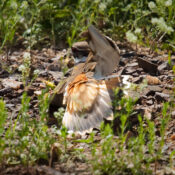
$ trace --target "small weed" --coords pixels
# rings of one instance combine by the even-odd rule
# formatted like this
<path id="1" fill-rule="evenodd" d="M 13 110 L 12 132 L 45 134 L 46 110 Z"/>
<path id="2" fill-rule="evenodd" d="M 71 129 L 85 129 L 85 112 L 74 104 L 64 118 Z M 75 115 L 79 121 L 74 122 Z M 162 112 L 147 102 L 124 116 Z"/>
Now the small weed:
<path id="1" fill-rule="evenodd" d="M 101 131 L 101 144 L 93 144 L 92 151 L 92 155 L 93 159 L 92 164 L 94 174 L 152 174 L 154 169 L 152 167 L 154 163 L 156 167 L 156 162 L 162 158 L 164 154 L 162 151 L 162 149 L 165 143 L 164 141 L 164 137 L 169 118 L 168 112 L 169 104 L 165 102 L 162 112 L 163 117 L 161 121 L 161 125 L 160 134 L 161 140 L 157 142 L 156 133 L 156 128 L 153 122 L 148 120 L 144 121 L 140 115 L 138 115 L 138 122 L 139 122 L 137 131 L 136 135 L 128 138 L 127 132 L 127 128 L 129 123 L 128 119 L 133 110 L 134 102 L 130 99 L 123 97 L 122 96 L 121 100 L 115 99 L 113 105 L 117 105 L 117 109 L 121 106 L 121 110 L 117 110 L 116 109 L 115 116 L 120 118 L 121 123 L 120 126 L 120 130 L 118 130 L 118 136 L 115 136 L 112 129 L 110 125 L 106 125 L 102 124 Z M 170 164 L 172 160 L 173 151 L 170 157 Z M 117 89 L 116 94 L 117 95 L 119 91 Z"/>
<path id="2" fill-rule="evenodd" d="M 49 129 L 46 124 L 47 122 L 47 114 L 48 100 L 45 99 L 43 93 L 40 97 L 39 99 L 40 115 L 40 119 L 38 122 L 36 118 L 31 118 L 30 115 L 29 111 L 30 105 L 30 99 L 25 92 L 22 97 L 21 108 L 21 109 L 18 114 L 18 117 L 13 122 L 11 121 L 10 125 L 6 131 L 4 133 L 4 137 L 1 138 L 0 142 L 2 146 L 1 149 L 2 149 L 1 158 L 4 158 L 4 162 L 6 159 L 6 163 L 11 164 L 17 164 L 21 163 L 25 165 L 29 165 L 42 159 L 43 160 L 48 160 L 49 151 L 51 147 L 54 142 L 54 137 L 50 131 L 49 133 Z M 3 102 L 1 100 L 0 105 L 2 105 L 1 111 L 1 115 L 2 125 L 5 120 L 6 113 L 5 110 Z"/>
<path id="3" fill-rule="evenodd" d="M 18 69 L 22 74 L 22 81 L 24 86 L 26 87 L 31 85 L 34 80 L 38 77 L 39 72 L 38 70 L 34 70 L 33 72 L 33 76 L 31 76 L 32 72 L 31 68 L 32 62 L 31 54 L 29 52 L 25 52 L 23 56 L 23 64 L 20 65 Z"/>
<path id="4" fill-rule="evenodd" d="M 0 161 L 2 161 L 3 157 L 3 153 L 5 145 L 5 141 L 2 136 L 3 136 L 5 129 L 4 125 L 5 125 L 7 117 L 7 110 L 6 110 L 4 101 L 1 99 L 0 102 Z"/>
<path id="5" fill-rule="evenodd" d="M 65 109 L 63 108 L 59 108 L 57 112 L 54 112 L 54 117 L 57 119 L 58 123 L 58 127 L 60 128 L 62 124 L 62 119 L 64 115 Z"/>

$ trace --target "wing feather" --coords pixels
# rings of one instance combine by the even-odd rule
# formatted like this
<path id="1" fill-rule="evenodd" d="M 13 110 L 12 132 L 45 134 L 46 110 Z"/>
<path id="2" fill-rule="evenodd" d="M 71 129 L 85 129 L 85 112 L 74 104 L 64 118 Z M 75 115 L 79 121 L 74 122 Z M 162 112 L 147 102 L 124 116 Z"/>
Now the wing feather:
<path id="1" fill-rule="evenodd" d="M 112 116 L 113 116 L 111 100 L 105 81 L 98 81 L 90 79 L 91 80 L 84 81 L 84 83 L 81 79 L 81 83 L 77 86 L 72 86 L 71 84 L 71 88 L 76 88 L 72 90 L 71 91 L 68 87 L 69 91 L 67 94 L 67 106 L 65 114 L 63 118 L 63 124 L 69 129 L 67 130 L 76 131 L 80 131 L 82 132 L 90 130 L 90 129 L 99 127 L 104 118 L 108 118 Z M 78 100 L 73 97 L 77 96 Z M 73 92 L 75 94 L 70 94 Z"/>

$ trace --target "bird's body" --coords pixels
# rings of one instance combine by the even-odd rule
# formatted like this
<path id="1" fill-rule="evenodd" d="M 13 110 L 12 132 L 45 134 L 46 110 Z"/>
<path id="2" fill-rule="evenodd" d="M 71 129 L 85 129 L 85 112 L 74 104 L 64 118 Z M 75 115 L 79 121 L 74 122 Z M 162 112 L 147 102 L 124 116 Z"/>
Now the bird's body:
<path id="1" fill-rule="evenodd" d="M 69 131 L 78 131 L 82 132 L 90 130 L 90 129 L 99 127 L 101 122 L 105 119 L 112 119 L 113 117 L 112 105 L 113 89 L 119 85 L 120 81 L 119 77 L 115 76 L 111 78 L 104 78 L 111 74 L 118 66 L 120 58 L 118 50 L 114 46 L 109 39 L 100 34 L 96 28 L 91 25 L 88 29 L 88 41 L 90 49 L 90 53 L 85 62 L 79 64 L 74 67 L 70 77 L 66 79 L 55 89 L 56 94 L 63 93 L 63 102 L 66 106 L 66 110 L 62 122 L 66 127 Z"/>

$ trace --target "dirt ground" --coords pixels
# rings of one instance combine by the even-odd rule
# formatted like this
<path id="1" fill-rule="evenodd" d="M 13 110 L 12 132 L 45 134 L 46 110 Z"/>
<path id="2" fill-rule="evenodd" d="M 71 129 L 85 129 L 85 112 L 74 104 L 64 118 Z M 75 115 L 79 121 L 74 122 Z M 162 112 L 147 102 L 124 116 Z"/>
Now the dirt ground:
<path id="1" fill-rule="evenodd" d="M 126 45 L 119 44 L 121 59 L 118 72 L 120 70 L 121 75 L 130 75 L 130 82 L 139 86 L 141 84 L 146 80 L 147 84 L 141 91 L 132 92 L 131 96 L 137 96 L 138 100 L 134 109 L 143 115 L 144 115 L 150 120 L 154 121 L 158 131 L 159 129 L 159 124 L 163 102 L 174 100 L 173 96 L 174 82 L 174 74 L 171 67 L 175 64 L 175 55 L 172 55 L 171 65 L 170 66 L 167 53 L 158 53 L 160 54 L 150 53 L 150 49 L 144 48 L 137 48 L 137 51 Z M 62 72 L 69 60 L 67 56 L 68 50 L 66 49 L 59 51 L 45 48 L 40 51 L 36 50 L 31 51 L 32 57 L 32 67 L 39 70 L 39 76 L 32 84 L 27 91 L 27 93 L 31 98 L 29 113 L 30 113 L 31 117 L 39 118 L 38 100 L 37 97 L 46 86 L 43 80 L 47 80 L 57 85 L 64 75 Z M 25 50 L 16 50 L 7 57 L 4 53 L 0 55 L 1 64 L 0 65 L 0 98 L 2 97 L 6 104 L 8 110 L 9 118 L 15 119 L 17 117 L 21 104 L 21 96 L 25 89 L 20 78 L 22 73 L 17 69 L 22 63 Z M 55 162 L 51 168 L 46 164 L 39 164 L 29 167 L 25 167 L 21 165 L 13 166 L 6 166 L 2 167 L 0 174 L 4 175 L 6 174 L 10 175 L 21 174 L 25 175 L 30 174 L 34 175 L 45 174 L 51 175 L 72 174 L 91 174 L 91 166 L 83 159 L 79 158 L 75 158 L 75 160 L 70 160 L 70 162 L 62 163 Z M 175 150 L 175 109 L 170 111 L 171 117 L 165 136 L 165 140 L 166 142 L 164 148 L 168 155 L 173 150 Z M 82 147 L 85 149 L 84 153 L 88 159 L 90 156 L 90 146 L 84 143 L 72 143 L 74 147 Z M 69 71 L 73 65 L 70 64 L 66 73 L 65 76 L 69 76 Z M 99 140 L 99 134 L 96 134 L 95 138 Z M 86 136 L 87 139 L 89 136 Z"/>

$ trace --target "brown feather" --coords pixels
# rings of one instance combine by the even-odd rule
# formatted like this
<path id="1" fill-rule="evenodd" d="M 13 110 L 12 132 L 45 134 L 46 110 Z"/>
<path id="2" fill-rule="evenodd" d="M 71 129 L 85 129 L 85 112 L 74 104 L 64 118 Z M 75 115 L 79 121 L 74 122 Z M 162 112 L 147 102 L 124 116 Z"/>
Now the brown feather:
<path id="1" fill-rule="evenodd" d="M 108 40 L 101 34 L 98 31 L 94 26 L 90 26 L 88 29 L 90 38 L 89 43 L 89 45 L 94 54 L 95 59 L 97 62 L 97 64 L 95 70 L 95 75 L 93 75 L 97 78 L 109 75 L 110 74 L 117 68 L 120 60 L 120 58 L 118 50 L 112 47 Z"/>
<path id="2" fill-rule="evenodd" d="M 63 119 L 63 123 L 69 130 L 76 131 L 85 131 L 91 129 L 95 127 L 99 127 L 104 118 L 109 119 L 113 116 L 111 98 L 113 93 L 113 89 L 118 85 L 120 81 L 118 77 L 105 80 L 96 80 L 95 78 L 99 79 L 99 78 L 107 76 L 111 74 L 117 67 L 119 63 L 120 58 L 119 53 L 116 46 L 110 40 L 105 38 L 95 27 L 91 26 L 88 29 L 89 42 L 89 46 L 91 50 L 85 63 L 80 63 L 74 67 L 70 77 L 63 81 L 63 83 L 56 88 L 54 92 L 58 94 L 63 92 L 64 94 L 63 103 L 67 105 L 65 113 Z"/>
<path id="3" fill-rule="evenodd" d="M 63 124 L 69 129 L 67 130 L 78 131 L 83 131 L 88 130 L 95 127 L 99 127 L 100 123 L 102 122 L 104 118 L 110 118 L 113 116 L 111 100 L 105 81 L 98 81 L 94 79 L 90 78 L 87 77 L 86 74 L 81 74 L 75 78 L 73 82 L 66 87 L 66 92 L 64 98 L 65 102 L 67 106 L 65 114 L 63 118 Z"/>

